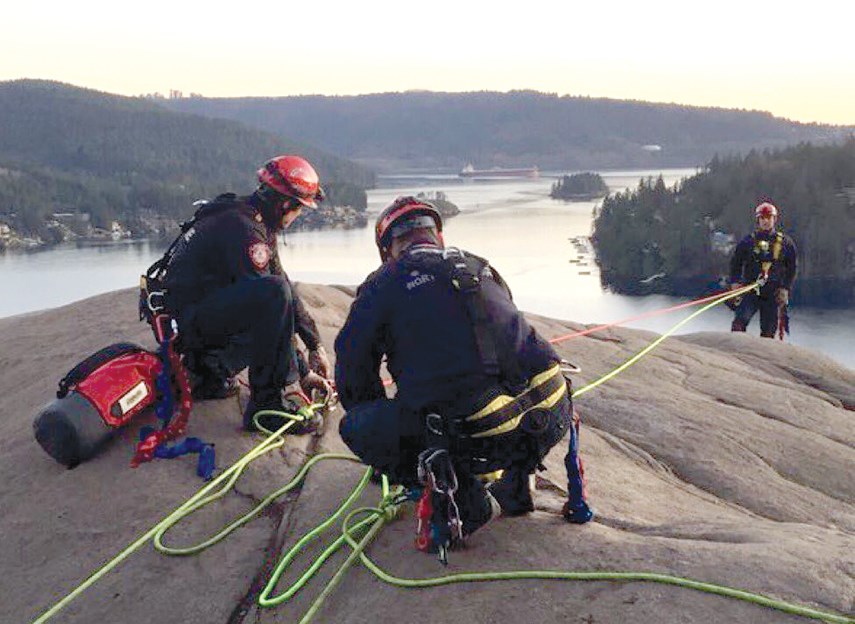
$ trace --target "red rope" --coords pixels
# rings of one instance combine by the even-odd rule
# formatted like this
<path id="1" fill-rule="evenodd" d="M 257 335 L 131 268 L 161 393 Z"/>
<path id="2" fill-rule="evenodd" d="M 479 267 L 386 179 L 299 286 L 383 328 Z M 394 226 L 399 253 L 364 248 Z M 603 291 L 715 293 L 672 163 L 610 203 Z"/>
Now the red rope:
<path id="1" fill-rule="evenodd" d="M 715 294 L 688 302 L 665 308 L 648 312 L 635 316 L 626 318 L 612 323 L 606 324 L 560 336 L 549 340 L 552 345 L 573 338 L 579 337 L 633 321 L 642 319 L 677 310 L 699 304 L 706 303 L 722 296 L 730 291 L 723 291 Z"/>
<path id="2" fill-rule="evenodd" d="M 725 290 L 714 294 L 688 302 L 665 308 L 648 312 L 643 314 L 623 319 L 612 323 L 601 325 L 554 338 L 549 340 L 552 345 L 570 339 L 586 335 L 612 327 L 621 325 L 629 322 L 646 318 L 709 302 L 723 296 L 729 292 L 729 290 Z M 384 379 L 382 383 L 385 387 L 391 385 L 395 382 L 391 379 Z"/>
<path id="3" fill-rule="evenodd" d="M 612 323 L 601 325 L 554 338 L 549 340 L 552 345 L 570 339 L 586 335 L 612 327 L 621 325 L 629 322 L 646 318 L 709 302 L 718 298 L 730 292 L 728 289 L 714 294 L 688 302 L 665 308 L 648 312 L 643 314 L 623 319 Z M 388 386 L 394 384 L 393 379 L 387 379 L 382 380 L 383 386 Z"/>

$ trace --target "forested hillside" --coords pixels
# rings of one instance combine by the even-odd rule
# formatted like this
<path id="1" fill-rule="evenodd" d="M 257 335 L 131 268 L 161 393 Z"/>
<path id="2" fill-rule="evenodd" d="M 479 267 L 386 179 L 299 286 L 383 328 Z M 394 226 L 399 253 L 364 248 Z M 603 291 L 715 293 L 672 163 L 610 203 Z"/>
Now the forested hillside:
<path id="1" fill-rule="evenodd" d="M 151 100 L 118 96 L 52 82 L 25 80 L 0 83 L 0 219 L 25 233 L 51 237 L 47 223 L 52 213 L 88 213 L 91 224 L 105 228 L 116 218 L 136 230 L 151 227 L 157 218 L 184 219 L 192 212 L 191 201 L 229 190 L 244 194 L 254 189 L 256 169 L 267 159 L 281 153 L 296 152 L 304 155 L 318 168 L 331 203 L 365 209 L 365 189 L 374 183 L 373 173 L 363 167 L 301 143 L 232 122 L 172 111 Z"/>
<path id="2" fill-rule="evenodd" d="M 298 139 L 386 171 L 413 168 L 459 170 L 467 161 L 480 168 L 495 166 L 538 166 L 543 170 L 586 170 L 621 167 L 695 166 L 707 162 L 716 154 L 746 153 L 752 148 L 779 147 L 805 141 L 824 141 L 840 134 L 839 128 L 795 123 L 760 112 L 565 96 L 525 91 L 505 93 L 488 92 L 460 93 L 407 92 L 344 97 L 310 96 L 271 98 L 188 98 L 165 101 L 167 106 L 212 117 L 232 119 Z"/>
<path id="3" fill-rule="evenodd" d="M 607 197 L 596 215 L 594 241 L 604 284 L 616 291 L 633 294 L 662 293 L 692 296 L 726 272 L 733 243 L 753 229 L 753 208 L 762 200 L 771 200 L 781 211 L 780 225 L 795 239 L 799 252 L 799 276 L 796 283 L 795 300 L 821 306 L 855 305 L 855 137 L 840 144 L 821 146 L 804 144 L 776 151 L 751 151 L 746 157 L 714 158 L 703 172 L 668 189 L 660 179 L 642 180 L 637 189 Z"/>

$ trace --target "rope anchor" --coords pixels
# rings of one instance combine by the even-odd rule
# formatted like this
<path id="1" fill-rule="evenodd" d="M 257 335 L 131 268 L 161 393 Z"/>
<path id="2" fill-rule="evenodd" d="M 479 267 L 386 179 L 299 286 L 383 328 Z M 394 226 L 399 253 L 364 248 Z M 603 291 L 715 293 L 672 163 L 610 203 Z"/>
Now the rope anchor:
<path id="1" fill-rule="evenodd" d="M 301 624 L 306 624 L 316 615 L 324 601 L 340 583 L 346 572 L 357 559 L 382 581 L 401 588 L 426 588 L 456 583 L 532 579 L 549 580 L 654 582 L 692 589 L 743 601 L 798 616 L 836 624 L 855 624 L 855 618 L 786 602 L 746 591 L 669 575 L 643 572 L 602 572 L 532 571 L 463 573 L 423 579 L 410 579 L 391 576 L 366 555 L 365 550 L 386 523 L 393 519 L 400 505 L 413 498 L 414 492 L 403 492 L 401 488 L 390 489 L 387 476 L 382 477 L 382 497 L 378 507 L 363 507 L 344 513 L 362 494 L 373 473 L 369 467 L 345 501 L 329 518 L 299 539 L 278 564 L 260 595 L 258 602 L 261 607 L 273 607 L 288 601 L 301 590 L 327 559 L 346 543 L 351 549 L 350 554 L 301 619 Z M 322 454 L 311 457 L 289 483 L 266 497 L 258 506 L 201 544 L 181 549 L 165 547 L 161 538 L 172 527 L 198 509 L 225 495 L 252 461 L 284 444 L 282 436 L 299 417 L 282 413 L 288 419 L 286 423 L 123 551 L 37 619 L 34 624 L 44 623 L 150 539 L 154 538 L 155 547 L 166 554 L 175 555 L 195 554 L 219 541 L 256 516 L 275 499 L 301 483 L 312 466 L 321 460 L 332 459 L 360 462 L 355 456 L 343 454 Z M 343 517 L 340 536 L 314 561 L 306 572 L 281 595 L 271 596 L 282 574 L 305 547 Z M 576 392 L 574 396 L 599 385 L 642 357 L 678 328 L 712 306 L 753 289 L 753 285 L 703 300 L 712 302 L 687 318 L 616 370 Z M 439 485 L 436 491 L 457 490 Z M 210 495 L 210 491 L 224 483 L 219 491 Z"/>

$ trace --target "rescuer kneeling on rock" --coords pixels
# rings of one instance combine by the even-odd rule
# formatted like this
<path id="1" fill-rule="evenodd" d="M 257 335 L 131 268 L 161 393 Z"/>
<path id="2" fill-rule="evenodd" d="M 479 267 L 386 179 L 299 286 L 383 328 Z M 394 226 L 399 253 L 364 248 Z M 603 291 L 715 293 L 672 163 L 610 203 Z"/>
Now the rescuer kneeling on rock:
<path id="1" fill-rule="evenodd" d="M 305 207 L 314 208 L 323 195 L 317 172 L 300 156 L 283 155 L 269 161 L 258 171 L 259 187 L 248 198 L 226 193 L 202 205 L 192 223 L 170 251 L 163 281 L 165 306 L 177 321 L 180 331 L 180 345 L 184 361 L 194 380 L 193 397 L 198 400 L 225 396 L 236 390 L 232 370 L 220 366 L 212 354 L 227 347 L 238 337 L 238 369 L 249 366 L 250 399 L 243 417 L 244 428 L 255 429 L 251 418 L 259 410 L 295 411 L 296 406 L 283 404 L 282 392 L 286 385 L 297 386 L 322 385 L 331 372 L 315 323 L 302 303 L 281 265 L 277 249 L 277 236 L 297 218 Z M 308 365 L 295 355 L 293 344 L 295 330 L 310 351 Z M 305 433 L 309 428 L 293 426 L 288 433 Z M 278 428 L 279 420 L 269 424 Z"/>
<path id="2" fill-rule="evenodd" d="M 458 486 L 456 500 L 464 536 L 473 532 L 500 512 L 517 516 L 534 510 L 528 479 L 551 448 L 570 432 L 569 451 L 565 459 L 570 494 L 563 513 L 569 522 L 586 523 L 593 515 L 585 500 L 578 461 L 569 385 L 561 373 L 559 355 L 527 322 L 513 302 L 506 283 L 485 259 L 443 244 L 441 215 L 431 203 L 411 197 L 400 197 L 381 212 L 375 226 L 375 240 L 383 263 L 359 288 L 346 321 L 336 340 L 336 383 L 346 414 L 339 427 L 343 440 L 364 461 L 397 483 L 417 487 L 431 467 L 425 458 L 449 455 Z M 387 399 L 379 369 L 383 358 L 398 390 L 393 399 Z M 503 477 L 486 488 L 476 476 L 504 469 Z"/>

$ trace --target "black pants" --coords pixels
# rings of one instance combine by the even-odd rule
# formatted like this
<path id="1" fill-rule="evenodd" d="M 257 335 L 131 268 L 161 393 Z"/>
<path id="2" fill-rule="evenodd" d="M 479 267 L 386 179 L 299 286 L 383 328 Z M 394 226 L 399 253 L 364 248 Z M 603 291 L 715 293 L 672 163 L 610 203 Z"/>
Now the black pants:
<path id="1" fill-rule="evenodd" d="M 201 300 L 187 307 L 177 315 L 183 350 L 198 351 L 224 349 L 234 336 L 241 336 L 238 358 L 248 363 L 251 396 L 256 405 L 280 403 L 280 390 L 284 387 L 294 359 L 292 340 L 294 329 L 293 299 L 290 285 L 283 276 L 269 275 L 261 277 L 244 279 L 209 294 Z"/>
<path id="2" fill-rule="evenodd" d="M 394 399 L 381 399 L 352 406 L 340 423 L 340 435 L 348 446 L 362 461 L 388 475 L 393 482 L 408 486 L 417 484 L 417 463 L 419 453 L 437 442 L 429 438 L 424 419 L 421 415 L 405 409 Z M 570 431 L 570 437 L 565 462 L 571 501 L 582 501 L 583 489 L 578 456 L 578 443 L 575 430 L 571 424 L 572 410 L 570 400 L 565 396 L 550 411 L 547 426 L 536 434 L 527 432 L 521 427 L 503 435 L 467 441 L 463 446 L 448 444 L 459 478 L 462 473 L 470 475 L 489 473 L 501 469 L 512 471 L 527 478 L 553 447 Z M 484 491 L 479 482 L 469 486 L 477 491 Z"/>
<path id="3" fill-rule="evenodd" d="M 777 329 L 779 320 L 779 307 L 775 298 L 775 289 L 763 288 L 759 296 L 756 292 L 750 292 L 743 296 L 742 300 L 736 310 L 731 330 L 737 332 L 744 332 L 755 314 L 759 309 L 760 315 L 760 322 L 761 336 L 773 338 Z"/>

